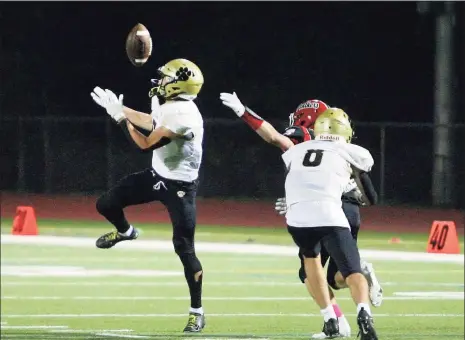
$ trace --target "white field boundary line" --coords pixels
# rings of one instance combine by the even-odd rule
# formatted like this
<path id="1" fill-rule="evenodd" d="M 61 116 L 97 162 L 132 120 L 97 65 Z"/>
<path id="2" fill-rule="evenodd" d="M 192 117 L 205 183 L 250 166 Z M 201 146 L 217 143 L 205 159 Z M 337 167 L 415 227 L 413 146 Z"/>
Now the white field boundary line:
<path id="1" fill-rule="evenodd" d="M 119 339 L 125 338 L 142 339 L 160 339 L 164 338 L 169 339 L 173 337 L 169 335 L 165 335 L 163 338 L 159 335 L 155 336 L 151 335 L 137 335 L 121 334 L 113 333 L 109 331 L 100 331 L 78 330 L 70 330 L 66 333 L 74 333 L 91 334 L 101 336 L 116 337 Z M 223 337 L 201 337 L 195 336 L 195 340 L 238 340 L 238 338 L 228 338 L 227 336 Z M 251 338 L 246 338 L 240 337 L 239 340 L 271 340 L 268 338 L 257 338 L 259 337 Z M 187 339 L 192 338 L 188 335 L 181 339 Z M 57 331 L 49 331 L 49 333 L 57 333 Z"/>
<path id="2" fill-rule="evenodd" d="M 297 248 L 293 246 L 261 245 L 257 244 L 236 244 L 220 243 L 200 242 L 195 244 L 197 253 L 227 253 L 244 254 L 297 256 Z M 361 250 L 361 256 L 366 259 L 377 260 L 420 262 L 435 262 L 464 264 L 464 254 L 440 254 L 413 252 L 389 251 L 367 250 Z M 95 239 L 87 237 L 42 236 L 26 236 L 1 234 L 1 244 L 44 245 L 75 247 L 95 248 Z M 116 247 L 122 249 L 127 249 L 151 251 L 166 251 L 173 252 L 173 246 L 171 241 L 147 240 L 138 240 L 134 242 L 121 242 Z"/>
<path id="3" fill-rule="evenodd" d="M 175 318 L 185 318 L 187 314 L 183 313 L 181 314 L 3 314 L 2 317 L 6 319 L 13 318 L 55 318 L 59 319 L 72 318 L 154 318 L 158 317 Z M 321 318 L 321 314 L 278 313 L 239 313 L 223 314 L 209 313 L 206 317 L 284 317 L 317 317 Z M 373 317 L 451 317 L 459 317 L 463 318 L 465 314 L 387 314 L 379 314 L 373 313 Z M 356 314 L 344 314 L 347 316 L 352 317 L 356 317 Z"/>
<path id="4" fill-rule="evenodd" d="M 20 330 L 30 330 L 49 329 L 66 329 L 69 327 L 67 326 L 47 326 L 41 325 L 35 326 L 31 325 L 23 326 L 11 326 L 1 325 L 0 329 L 11 330 L 15 329 Z"/>
<path id="5" fill-rule="evenodd" d="M 93 332 L 91 333 L 98 336 L 115 337 L 119 339 L 124 338 L 143 339 L 149 339 L 150 337 L 151 336 L 137 335 L 130 335 L 118 333 L 102 332 L 96 332 L 98 333 Z"/>
<path id="6" fill-rule="evenodd" d="M 101 336 L 115 337 L 122 338 L 147 338 L 152 339 L 156 338 L 160 339 L 161 337 L 159 335 L 154 337 L 150 335 L 142 335 L 121 334 L 122 333 L 134 332 L 134 330 L 126 329 L 100 330 L 90 330 L 76 329 L 60 330 L 49 330 L 48 333 L 60 333 L 64 334 L 68 333 L 83 334 L 91 334 Z M 238 340 L 237 338 L 219 337 L 197 337 L 196 335 L 195 340 Z M 240 340 L 271 340 L 265 337 L 261 338 L 242 338 L 241 336 Z M 188 339 L 190 336 L 186 335 L 185 339 Z M 166 335 L 166 338 L 170 338 L 170 335 Z M 119 335 L 118 332 L 121 332 Z"/>
<path id="7" fill-rule="evenodd" d="M 53 333 L 84 333 L 86 334 L 96 332 L 106 333 L 105 332 L 115 333 L 119 332 L 126 333 L 134 332 L 134 330 L 130 329 L 96 329 L 98 330 L 92 329 L 70 329 L 62 330 L 56 329 L 58 330 L 51 330 L 48 332 Z"/>
<path id="8" fill-rule="evenodd" d="M 44 277 L 49 278 L 53 277 L 70 278 L 90 278 L 113 277 L 117 276 L 124 277 L 151 278 L 180 277 L 185 275 L 180 271 L 155 270 L 149 269 L 131 269 L 127 270 L 119 269 L 96 269 L 80 267 L 64 266 L 36 265 L 9 265 L 1 264 L 1 278 L 12 277 Z M 239 269 L 227 271 L 209 270 L 210 274 L 240 274 L 294 274 L 296 269 L 280 270 L 265 270 L 257 268 L 258 269 L 242 270 Z M 398 274 L 407 274 L 411 277 L 415 276 L 419 277 L 423 274 L 436 275 L 438 270 L 421 271 L 388 271 L 378 270 L 377 273 L 387 273 L 392 276 Z M 465 269 L 454 270 L 451 269 L 447 270 L 447 274 L 458 273 L 463 274 Z"/>
<path id="9" fill-rule="evenodd" d="M 134 282 L 114 282 L 110 281 L 80 282 L 72 281 L 74 282 L 34 281 L 9 281 L 2 278 L 1 286 L 114 286 L 119 287 L 134 286 L 153 287 L 160 286 L 164 287 L 179 286 L 185 287 L 185 281 L 145 282 L 136 281 Z M 219 286 L 223 287 L 228 286 L 242 286 L 246 285 L 250 286 L 271 287 L 287 287 L 296 286 L 301 287 L 304 285 L 300 282 L 272 282 L 266 281 L 262 282 L 258 281 L 254 282 L 243 281 L 235 282 L 216 282 L 204 282 L 203 287 L 214 286 Z M 422 282 L 382 282 L 382 286 L 404 286 L 427 287 L 440 287 L 461 288 L 465 287 L 465 283 L 444 283 L 446 282 L 434 283 L 424 281 Z"/>
<path id="10" fill-rule="evenodd" d="M 133 300 L 150 301 L 156 300 L 163 301 L 190 301 L 189 297 L 143 296 L 74 296 L 70 297 L 62 296 L 2 296 L 2 300 L 40 301 L 45 300 L 58 300 L 81 301 L 93 300 L 106 301 L 129 301 Z M 464 292 L 399 292 L 394 294 L 394 296 L 384 297 L 383 300 L 453 300 L 464 300 Z M 268 301 L 272 302 L 281 301 L 307 301 L 309 297 L 255 297 L 206 297 L 202 300 L 211 301 L 248 301 L 252 302 L 257 301 Z M 344 300 L 351 301 L 352 299 L 348 297 L 342 297 L 338 300 Z"/>
<path id="11" fill-rule="evenodd" d="M 452 298 L 453 299 L 464 299 L 464 297 L 465 293 L 463 291 L 459 292 L 441 292 L 427 291 L 423 291 L 421 292 L 394 292 L 393 294 L 394 296 L 403 297 L 409 297 L 421 299 L 425 297 L 436 297 L 446 299 Z"/>
<path id="12" fill-rule="evenodd" d="M 222 337 L 197 337 L 196 335 L 195 340 L 270 340 L 270 338 L 257 338 L 259 337 L 249 338 L 238 337 L 234 338 Z M 182 340 L 188 339 L 188 337 L 187 337 Z M 169 338 L 169 336 L 166 337 Z"/>
<path id="13" fill-rule="evenodd" d="M 54 277 L 102 277 L 113 276 L 136 277 L 162 277 L 185 276 L 181 271 L 147 270 L 133 270 L 111 269 L 88 269 L 83 267 L 71 266 L 54 266 L 32 265 L 1 265 L 1 277 L 10 276 L 33 277 L 39 276 Z"/>
<path id="14" fill-rule="evenodd" d="M 182 272 L 159 270 L 136 270 L 106 269 L 88 269 L 83 267 L 73 266 L 61 266 L 39 265 L 7 265 L 1 264 L 1 275 L 2 279 L 6 277 L 45 277 L 49 278 L 53 277 L 68 278 L 95 278 L 119 276 L 126 277 L 151 278 L 158 278 L 179 276 L 183 276 Z M 463 269 L 459 270 L 448 270 L 448 273 L 453 272 L 460 272 L 463 276 Z M 289 270 L 284 273 L 293 273 L 295 270 Z M 1 284 L 5 283 L 4 279 Z M 394 273 L 388 272 L 392 275 Z"/>

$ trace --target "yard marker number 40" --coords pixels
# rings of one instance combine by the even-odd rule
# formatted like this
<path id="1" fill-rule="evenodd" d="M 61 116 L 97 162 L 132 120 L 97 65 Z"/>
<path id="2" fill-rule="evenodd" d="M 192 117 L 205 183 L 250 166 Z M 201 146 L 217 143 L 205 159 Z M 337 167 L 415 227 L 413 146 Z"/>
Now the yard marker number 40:
<path id="1" fill-rule="evenodd" d="M 460 249 L 455 223 L 452 221 L 434 221 L 432 225 L 428 241 L 427 248 L 427 252 L 431 253 L 460 254 Z"/>

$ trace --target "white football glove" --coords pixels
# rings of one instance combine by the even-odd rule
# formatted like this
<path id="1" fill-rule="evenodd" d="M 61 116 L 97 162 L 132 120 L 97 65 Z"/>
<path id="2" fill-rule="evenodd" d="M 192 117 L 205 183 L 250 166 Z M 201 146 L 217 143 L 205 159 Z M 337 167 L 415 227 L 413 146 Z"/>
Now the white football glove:
<path id="1" fill-rule="evenodd" d="M 245 107 L 241 102 L 237 96 L 237 95 L 234 91 L 232 94 L 228 93 L 221 93 L 220 95 L 220 99 L 221 99 L 223 104 L 228 107 L 232 109 L 236 114 L 236 115 L 241 118 L 245 111 Z"/>
<path id="2" fill-rule="evenodd" d="M 119 98 L 110 90 L 104 90 L 99 87 L 95 87 L 91 95 L 93 99 L 97 104 L 106 109 L 107 113 L 118 123 L 125 118 L 123 111 L 123 97 L 122 93 Z"/>
<path id="3" fill-rule="evenodd" d="M 275 204 L 275 209 L 279 214 L 280 215 L 285 215 L 287 212 L 287 207 L 286 200 L 283 196 L 283 198 L 278 198 Z"/>

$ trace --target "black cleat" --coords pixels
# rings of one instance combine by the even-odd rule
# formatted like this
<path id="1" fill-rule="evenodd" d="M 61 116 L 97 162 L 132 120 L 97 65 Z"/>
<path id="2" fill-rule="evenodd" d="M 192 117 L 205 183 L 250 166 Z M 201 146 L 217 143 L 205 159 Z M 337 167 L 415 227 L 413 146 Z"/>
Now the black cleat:
<path id="1" fill-rule="evenodd" d="M 340 337 L 339 330 L 339 324 L 337 319 L 332 318 L 325 322 L 324 321 L 323 332 L 326 336 L 326 339 L 330 339 L 338 337 Z"/>
<path id="2" fill-rule="evenodd" d="M 361 340 L 378 340 L 378 338 L 375 330 L 373 324 L 373 318 L 368 314 L 364 308 L 361 308 L 360 312 L 358 314 L 357 318 L 357 322 L 359 329 L 358 337 L 359 335 Z"/>
<path id="3" fill-rule="evenodd" d="M 183 331 L 183 332 L 188 333 L 197 333 L 202 331 L 206 324 L 205 320 L 205 316 L 202 314 L 192 313 L 192 311 L 189 315 L 188 323 L 187 324 Z"/>
<path id="4" fill-rule="evenodd" d="M 121 234 L 117 231 L 110 232 L 103 235 L 97 239 L 96 244 L 97 248 L 107 249 L 112 247 L 121 241 L 132 240 L 136 239 L 139 235 L 139 231 L 135 228 L 133 228 L 133 230 L 130 236 L 126 236 Z"/>

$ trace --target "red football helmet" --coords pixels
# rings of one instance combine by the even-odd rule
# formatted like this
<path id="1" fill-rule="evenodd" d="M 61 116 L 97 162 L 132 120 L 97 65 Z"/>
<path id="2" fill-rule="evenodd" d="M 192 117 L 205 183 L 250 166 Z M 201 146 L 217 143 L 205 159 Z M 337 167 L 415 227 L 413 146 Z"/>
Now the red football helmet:
<path id="1" fill-rule="evenodd" d="M 311 99 L 313 100 L 308 100 L 300 104 L 295 111 L 295 112 L 290 114 L 289 119 L 289 126 L 303 126 L 307 128 L 313 129 L 315 122 L 319 115 L 328 109 L 330 105 L 328 105 L 322 101 L 315 99 Z"/>

